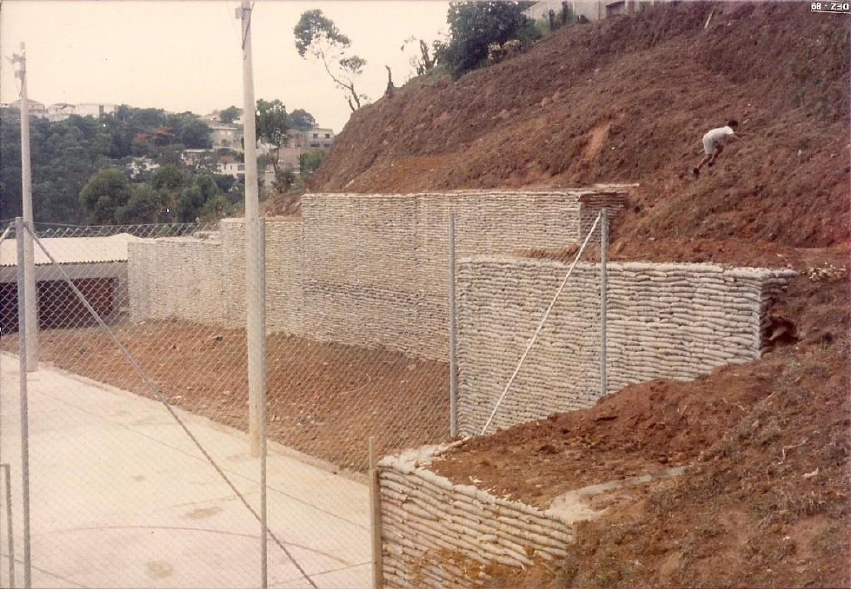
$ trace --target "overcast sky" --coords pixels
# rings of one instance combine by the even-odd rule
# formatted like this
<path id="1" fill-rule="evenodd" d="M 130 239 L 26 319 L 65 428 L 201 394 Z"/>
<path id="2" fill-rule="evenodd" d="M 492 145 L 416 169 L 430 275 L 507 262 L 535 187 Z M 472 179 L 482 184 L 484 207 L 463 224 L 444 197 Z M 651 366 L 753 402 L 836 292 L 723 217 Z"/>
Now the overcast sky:
<path id="1" fill-rule="evenodd" d="M 45 103 L 105 102 L 204 114 L 233 104 L 242 108 L 242 80 L 239 21 L 233 16 L 238 0 L 176 1 L 125 1 L 121 0 L 75 1 L 0 0 L 0 54 L 3 58 L 0 74 L 0 102 L 13 102 L 18 96 L 12 69 L 6 58 L 17 52 L 21 41 L 27 42 L 29 98 Z M 368 60 L 360 87 L 373 101 L 381 96 L 386 86 L 386 65 L 391 66 L 397 86 L 410 75 L 409 55 L 400 51 L 403 41 L 411 35 L 431 40 L 446 29 L 447 1 L 365 1 L 308 2 L 256 0 L 252 30 L 255 90 L 255 98 L 280 99 L 290 111 L 301 107 L 312 113 L 320 124 L 339 132 L 350 115 L 349 107 L 320 64 L 300 58 L 294 46 L 293 29 L 303 11 L 319 7 L 353 41 L 352 51 Z"/>

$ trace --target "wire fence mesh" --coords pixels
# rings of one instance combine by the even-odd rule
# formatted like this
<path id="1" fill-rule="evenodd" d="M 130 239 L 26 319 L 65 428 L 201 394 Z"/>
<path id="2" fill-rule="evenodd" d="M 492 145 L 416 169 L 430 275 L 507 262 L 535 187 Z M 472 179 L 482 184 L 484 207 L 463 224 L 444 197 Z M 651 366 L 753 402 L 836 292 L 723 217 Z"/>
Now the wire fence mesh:
<path id="1" fill-rule="evenodd" d="M 35 271 L 38 288 L 38 370 L 27 375 L 28 414 L 24 413 L 23 391 L 8 385 L 20 368 L 9 354 L 17 352 L 20 334 L 14 322 L 4 321 L 3 351 L 3 457 L 10 460 L 13 473 L 12 505 L 20 506 L 26 495 L 20 475 L 28 461 L 30 469 L 31 516 L 16 510 L 17 546 L 31 546 L 33 586 L 145 587 L 154 585 L 239 587 L 257 585 L 260 567 L 258 510 L 259 478 L 255 464 L 238 469 L 228 457 L 244 453 L 242 441 L 222 434 L 197 416 L 190 403 L 182 403 L 173 381 L 149 376 L 181 366 L 182 355 L 170 342 L 166 323 L 154 339 L 148 326 L 135 324 L 130 316 L 127 253 L 129 244 L 150 235 L 184 233 L 198 227 L 66 228 L 35 239 Z M 1 243 L 4 269 L 20 235 Z M 4 318 L 17 317 L 17 301 L 5 296 Z M 206 371 L 204 363 L 183 366 L 182 374 Z M 222 393 L 213 386 L 206 392 L 213 400 Z M 241 366 L 232 362 L 229 369 L 238 373 Z M 29 424 L 29 436 L 17 434 Z M 28 441 L 28 454 L 21 445 Z"/>

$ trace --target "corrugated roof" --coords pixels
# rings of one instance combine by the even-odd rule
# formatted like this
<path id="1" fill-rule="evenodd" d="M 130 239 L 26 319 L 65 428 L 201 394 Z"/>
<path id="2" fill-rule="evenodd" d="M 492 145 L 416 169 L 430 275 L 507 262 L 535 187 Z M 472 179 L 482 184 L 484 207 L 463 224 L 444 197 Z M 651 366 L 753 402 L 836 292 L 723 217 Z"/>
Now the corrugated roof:
<path id="1" fill-rule="evenodd" d="M 128 243 L 148 240 L 124 233 L 114 235 L 103 237 L 75 237 L 43 238 L 39 240 L 59 264 L 81 264 L 128 261 Z M 17 261 L 16 239 L 5 239 L 0 245 L 0 266 L 17 266 Z M 50 261 L 38 244 L 33 243 L 35 265 L 49 265 Z"/>

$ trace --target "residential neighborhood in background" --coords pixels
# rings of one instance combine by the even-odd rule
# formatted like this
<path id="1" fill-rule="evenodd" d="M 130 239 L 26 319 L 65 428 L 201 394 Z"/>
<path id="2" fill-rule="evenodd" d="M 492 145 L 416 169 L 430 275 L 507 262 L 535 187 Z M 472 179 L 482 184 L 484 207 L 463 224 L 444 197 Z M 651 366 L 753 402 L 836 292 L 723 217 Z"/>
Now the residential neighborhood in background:
<path id="1" fill-rule="evenodd" d="M 173 219 L 217 218 L 223 215 L 238 213 L 244 188 L 245 172 L 242 110 L 233 106 L 201 116 L 190 112 L 173 113 L 153 108 L 138 108 L 110 103 L 56 103 L 48 105 L 30 98 L 28 102 L 35 153 L 39 154 L 34 191 L 41 204 L 38 216 L 60 222 L 79 223 L 93 218 L 79 209 L 79 196 L 87 185 L 98 180 L 105 173 L 124 172 L 131 189 L 151 188 L 160 195 L 160 205 L 150 204 L 156 199 L 140 194 L 136 201 L 149 203 L 136 208 L 132 218 L 138 221 L 164 222 Z M 317 126 L 314 117 L 300 108 L 288 114 L 278 100 L 274 101 L 284 114 L 285 139 L 278 145 L 270 144 L 258 133 L 257 157 L 261 194 L 282 193 L 303 187 L 303 178 L 313 172 L 333 145 L 335 134 L 331 128 Z M 3 196 L 4 218 L 16 211 L 20 169 L 14 163 L 19 161 L 19 121 L 20 99 L 10 103 L 0 103 L 4 128 L 3 142 L 8 164 L 4 169 L 3 185 L 10 193 Z M 57 177 L 58 171 L 73 168 L 74 176 L 64 175 L 65 181 L 60 187 L 43 180 Z M 197 183 L 203 175 L 211 176 L 219 191 L 211 190 L 208 182 Z M 196 187 L 204 194 L 203 203 L 189 192 Z M 117 208 L 113 215 L 104 217 L 103 222 L 119 222 Z M 206 206 L 208 199 L 220 195 L 215 204 Z M 181 200 L 201 204 L 177 206 Z M 170 197 L 162 197 L 163 191 L 172 192 Z"/>

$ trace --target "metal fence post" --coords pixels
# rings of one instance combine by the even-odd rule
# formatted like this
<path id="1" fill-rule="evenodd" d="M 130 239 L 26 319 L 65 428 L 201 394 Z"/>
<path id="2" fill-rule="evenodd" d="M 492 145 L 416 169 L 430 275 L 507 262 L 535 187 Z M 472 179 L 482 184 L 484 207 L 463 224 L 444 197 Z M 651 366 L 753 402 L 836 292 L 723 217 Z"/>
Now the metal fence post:
<path id="1" fill-rule="evenodd" d="M 457 393 L 456 316 L 456 294 L 455 290 L 456 268 L 455 245 L 455 213 L 450 213 L 449 218 L 449 332 L 450 355 L 449 359 L 450 379 L 450 434 L 454 437 L 458 435 L 457 414 Z"/>
<path id="2" fill-rule="evenodd" d="M 601 366 L 600 370 L 601 378 L 601 398 L 607 394 L 607 282 L 608 244 L 608 226 L 607 209 L 602 207 L 601 214 L 601 311 Z"/>
<path id="3" fill-rule="evenodd" d="M 383 562 L 381 528 L 380 490 L 374 437 L 369 437 L 369 473 L 370 495 L 370 517 L 372 541 L 372 580 L 374 589 L 380 589 L 383 585 Z"/>
<path id="4" fill-rule="evenodd" d="M 29 589 L 31 585 L 30 521 L 29 471 L 28 418 L 27 372 L 27 324 L 26 291 L 27 287 L 25 275 L 25 242 L 24 237 L 26 232 L 22 217 L 15 219 L 16 231 L 17 258 L 18 314 L 19 363 L 20 383 L 20 419 L 22 470 L 23 545 L 24 573 L 24 586 Z"/>
<path id="5" fill-rule="evenodd" d="M 9 566 L 9 582 L 8 587 L 11 588 L 15 587 L 15 568 L 14 545 L 13 520 L 12 498 L 11 485 L 11 473 L 10 464 L 6 463 L 0 465 L 4 473 L 4 482 L 6 502 L 6 515 L 7 539 L 9 546 L 8 550 Z"/>

